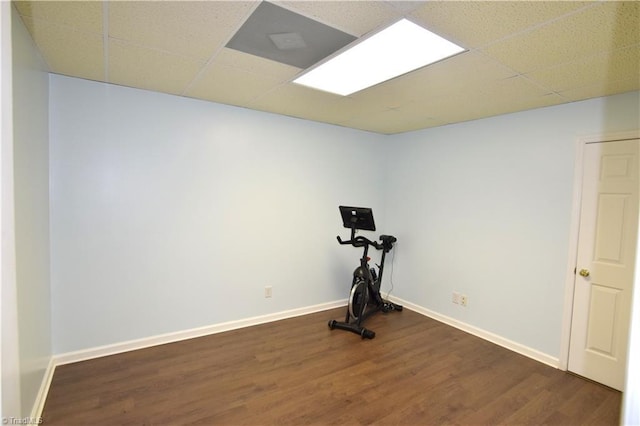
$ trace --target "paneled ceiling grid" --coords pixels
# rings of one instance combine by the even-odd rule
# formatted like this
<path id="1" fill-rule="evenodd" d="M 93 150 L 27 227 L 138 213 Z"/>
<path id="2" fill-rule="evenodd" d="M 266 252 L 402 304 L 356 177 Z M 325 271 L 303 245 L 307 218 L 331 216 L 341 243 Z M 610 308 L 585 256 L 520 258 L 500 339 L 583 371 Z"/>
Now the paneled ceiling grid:
<path id="1" fill-rule="evenodd" d="M 234 105 L 387 134 L 397 133 L 640 89 L 640 1 L 576 1 L 273 1 L 276 5 L 357 37 L 362 37 L 405 17 L 467 48 L 467 52 L 346 97 L 321 92 L 291 83 L 302 69 L 224 47 L 259 5 L 259 1 L 14 1 L 15 6 L 52 72 L 82 78 Z"/>

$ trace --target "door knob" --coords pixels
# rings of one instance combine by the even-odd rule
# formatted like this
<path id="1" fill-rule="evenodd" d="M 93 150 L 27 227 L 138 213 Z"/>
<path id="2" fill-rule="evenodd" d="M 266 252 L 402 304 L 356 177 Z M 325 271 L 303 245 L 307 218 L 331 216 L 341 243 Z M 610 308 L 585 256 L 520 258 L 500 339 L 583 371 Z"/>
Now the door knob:
<path id="1" fill-rule="evenodd" d="M 590 275 L 590 271 L 586 269 L 581 269 L 579 272 L 579 274 L 583 277 L 588 277 Z"/>

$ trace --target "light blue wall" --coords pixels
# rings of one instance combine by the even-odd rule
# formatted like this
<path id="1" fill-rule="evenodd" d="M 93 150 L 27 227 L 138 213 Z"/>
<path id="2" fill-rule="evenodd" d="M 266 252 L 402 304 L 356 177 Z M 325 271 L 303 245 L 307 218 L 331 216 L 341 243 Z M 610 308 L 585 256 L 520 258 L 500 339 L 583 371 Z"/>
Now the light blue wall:
<path id="1" fill-rule="evenodd" d="M 338 209 L 339 204 L 359 204 L 381 210 L 382 194 L 375 181 L 384 136 L 223 105 L 53 75 L 51 81 L 52 284 L 54 352 L 61 353 L 345 299 L 358 253 L 338 245 L 334 237 L 342 232 Z M 264 286 L 273 286 L 273 299 L 264 299 Z M 354 162 L 366 165 L 358 171 Z"/>
<path id="2" fill-rule="evenodd" d="M 639 93 L 627 94 L 523 112 L 400 135 L 386 145 L 388 159 L 395 167 L 390 168 L 384 201 L 397 208 L 390 210 L 387 218 L 402 242 L 396 256 L 396 294 L 408 301 L 555 357 L 559 358 L 566 271 L 568 267 L 569 239 L 576 142 L 579 137 L 592 134 L 621 132 L 640 128 Z M 451 302 L 454 290 L 468 295 L 468 307 L 464 308 Z"/>
<path id="3" fill-rule="evenodd" d="M 338 204 L 373 206 L 380 232 L 397 234 L 399 242 L 394 269 L 394 294 L 413 303 L 558 358 L 571 216 L 574 150 L 580 135 L 630 130 L 638 127 L 638 92 L 392 136 L 383 136 L 248 110 L 53 75 L 51 79 L 52 278 L 54 353 L 62 353 L 343 299 L 357 251 L 337 246 L 334 235 L 343 234 L 337 211 Z M 470 305 L 464 309 L 450 302 L 453 290 L 467 294 Z M 265 285 L 273 286 L 273 299 L 263 298 Z"/>
<path id="4" fill-rule="evenodd" d="M 50 257 L 49 230 L 49 140 L 48 133 L 49 77 L 44 64 L 31 38 L 16 11 L 12 8 L 13 78 L 14 169 L 16 265 L 18 327 L 22 416 L 30 415 L 48 365 L 52 355 L 51 336 Z"/>

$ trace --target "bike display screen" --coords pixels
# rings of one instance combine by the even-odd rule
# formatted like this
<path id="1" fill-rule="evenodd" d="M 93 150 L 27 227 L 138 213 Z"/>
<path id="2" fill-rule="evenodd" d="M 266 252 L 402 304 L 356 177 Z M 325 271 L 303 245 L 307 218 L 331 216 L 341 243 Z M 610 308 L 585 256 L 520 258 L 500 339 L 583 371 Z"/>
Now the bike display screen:
<path id="1" fill-rule="evenodd" d="M 371 208 L 340 206 L 339 207 L 343 222 L 343 227 L 351 229 L 356 229 L 372 231 L 376 230 L 372 209 Z"/>

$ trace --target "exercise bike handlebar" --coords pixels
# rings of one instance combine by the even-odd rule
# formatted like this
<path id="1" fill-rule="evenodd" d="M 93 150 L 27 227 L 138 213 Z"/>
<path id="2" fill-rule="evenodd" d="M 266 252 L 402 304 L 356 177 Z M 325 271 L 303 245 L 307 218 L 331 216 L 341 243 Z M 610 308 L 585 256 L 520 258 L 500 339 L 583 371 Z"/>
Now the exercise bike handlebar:
<path id="1" fill-rule="evenodd" d="M 370 240 L 363 236 L 359 236 L 349 240 L 344 241 L 337 235 L 337 239 L 340 245 L 352 245 L 355 247 L 362 247 L 366 245 L 372 246 L 378 250 L 383 249 L 384 245 Z"/>

